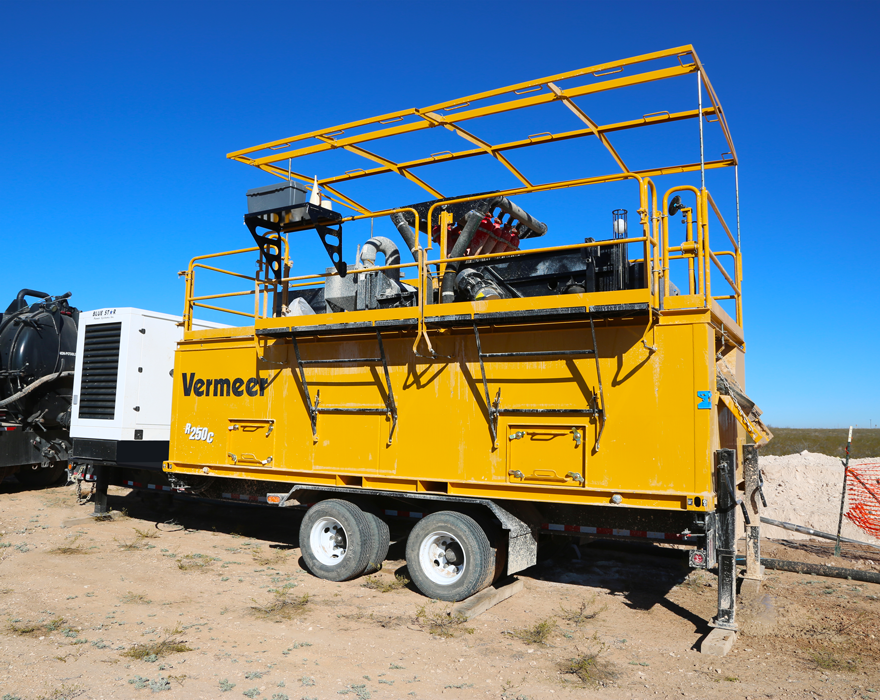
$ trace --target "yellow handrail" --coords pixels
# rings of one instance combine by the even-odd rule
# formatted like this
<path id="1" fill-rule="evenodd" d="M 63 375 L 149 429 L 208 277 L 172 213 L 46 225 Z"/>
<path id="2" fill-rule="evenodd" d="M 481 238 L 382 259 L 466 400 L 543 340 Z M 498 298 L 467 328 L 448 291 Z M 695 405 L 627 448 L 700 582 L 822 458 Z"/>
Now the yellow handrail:
<path id="1" fill-rule="evenodd" d="M 642 244 L 645 257 L 645 278 L 655 307 L 660 308 L 670 289 L 670 261 L 688 259 L 688 292 L 700 295 L 707 309 L 713 300 L 734 300 L 736 305 L 735 319 L 741 326 L 741 254 L 737 246 L 731 251 L 712 252 L 709 245 L 708 206 L 718 213 L 709 191 L 690 186 L 678 186 L 667 191 L 663 197 L 662 209 L 658 209 L 658 192 L 652 180 L 625 172 L 615 179 L 634 179 L 639 183 L 640 204 L 639 213 L 644 235 L 522 250 L 447 257 L 443 254 L 446 249 L 445 231 L 441 228 L 439 257 L 428 260 L 427 253 L 431 248 L 431 223 L 437 208 L 441 205 L 485 199 L 485 195 L 474 195 L 431 204 L 426 218 L 428 247 L 421 247 L 418 212 L 410 207 L 345 217 L 342 221 L 362 220 L 404 211 L 411 212 L 414 218 L 415 252 L 418 261 L 351 270 L 351 274 L 416 268 L 416 277 L 411 281 L 418 287 L 418 332 L 414 345 L 416 351 L 423 338 L 430 352 L 432 346 L 424 323 L 426 295 L 433 279 L 431 269 L 441 272 L 450 263 L 511 258 L 534 253 L 556 253 L 612 245 Z M 336 271 L 273 278 L 260 253 L 257 276 L 250 276 L 199 262 L 209 259 L 260 251 L 254 247 L 199 256 L 192 259 L 188 270 L 185 320 L 187 331 L 192 329 L 192 309 L 198 307 L 248 317 L 255 321 L 269 316 L 268 293 L 282 285 L 284 289 L 321 286 L 322 281 L 339 275 Z M 254 282 L 254 290 L 194 296 L 194 272 L 199 268 Z M 682 207 L 686 225 L 685 244 L 669 246 L 668 201 L 673 192 L 692 191 L 696 196 L 695 208 Z M 254 313 L 248 313 L 201 303 L 206 300 L 227 298 L 255 295 Z M 731 295 L 712 296 L 710 278 L 712 263 L 734 291 Z M 734 270 L 732 276 L 718 259 L 726 254 L 734 258 Z M 278 246 L 283 252 L 282 259 L 287 261 L 288 239 L 278 234 Z M 545 191 L 550 186 L 518 187 L 517 192 Z M 729 237 L 734 241 L 723 220 L 719 218 Z M 441 220 L 448 225 L 450 217 L 442 216 Z M 260 294 L 263 301 L 261 314 L 259 302 Z"/>

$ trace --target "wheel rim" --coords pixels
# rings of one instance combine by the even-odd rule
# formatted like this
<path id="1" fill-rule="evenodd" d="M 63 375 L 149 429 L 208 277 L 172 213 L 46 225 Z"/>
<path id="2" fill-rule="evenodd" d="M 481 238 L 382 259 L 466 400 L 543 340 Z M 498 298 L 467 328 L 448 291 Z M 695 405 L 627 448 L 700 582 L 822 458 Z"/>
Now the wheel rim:
<path id="1" fill-rule="evenodd" d="M 423 539 L 419 551 L 419 560 L 420 568 L 431 581 L 440 585 L 451 585 L 455 583 L 463 576 L 467 562 L 464 549 L 458 539 L 446 532 L 438 531 L 430 534 Z"/>
<path id="2" fill-rule="evenodd" d="M 310 550 L 321 564 L 328 566 L 335 566 L 340 564 L 345 557 L 347 550 L 347 533 L 339 521 L 330 517 L 322 517 L 312 527 L 310 533 Z"/>

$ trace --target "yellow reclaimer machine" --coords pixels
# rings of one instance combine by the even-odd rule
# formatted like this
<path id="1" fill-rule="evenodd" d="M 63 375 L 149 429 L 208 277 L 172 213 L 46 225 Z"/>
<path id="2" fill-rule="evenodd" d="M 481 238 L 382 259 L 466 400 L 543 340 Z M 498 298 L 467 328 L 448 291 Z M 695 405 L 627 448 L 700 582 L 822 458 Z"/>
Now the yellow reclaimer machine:
<path id="1" fill-rule="evenodd" d="M 389 546 L 388 518 L 404 516 L 412 526 L 405 550 L 410 577 L 426 595 L 460 601 L 496 579 L 535 564 L 540 532 L 664 540 L 691 546 L 692 566 L 719 566 L 719 626 L 733 627 L 735 523 L 744 446 L 770 439 L 745 393 L 739 226 L 732 232 L 704 184 L 707 171 L 737 167 L 736 154 L 720 103 L 692 47 L 686 46 L 543 78 L 419 109 L 408 109 L 235 151 L 227 156 L 278 177 L 280 183 L 249 191 L 246 223 L 257 246 L 193 258 L 186 275 L 185 334 L 176 351 L 170 458 L 164 467 L 178 486 L 202 493 L 216 477 L 249 481 L 223 489 L 260 492 L 280 505 L 308 505 L 299 537 L 305 563 L 319 577 L 344 581 L 380 567 Z M 586 101 L 659 80 L 694 88 L 696 109 L 658 112 L 603 125 L 592 119 Z M 650 132 L 689 119 L 693 127 L 690 151 L 695 153 L 699 123 L 699 160 L 632 171 L 609 139 L 617 133 Z M 531 154 L 551 148 L 551 162 L 580 173 L 585 158 L 558 159 L 563 146 L 596 143 L 616 173 L 539 183 L 528 172 Z M 585 215 L 572 216 L 545 204 L 560 193 L 573 202 L 599 183 L 618 183 L 613 196 L 627 198 L 631 212 L 615 208 L 604 237 Z M 375 200 L 388 199 L 382 176 L 400 176 L 431 194 L 429 202 L 369 208 L 343 192 L 351 182 Z M 445 180 L 454 165 L 473 175 L 482 156 L 502 177 L 484 177 L 478 193 L 454 197 L 430 184 L 432 171 Z M 333 263 L 319 274 L 293 274 L 292 258 L 316 233 Z M 245 316 L 245 326 L 194 331 L 190 325 L 197 306 Z M 195 271 L 246 281 L 245 290 L 195 293 Z M 341 163 L 343 155 L 363 166 L 333 175 L 298 174 L 294 161 Z M 467 146 L 407 159 L 390 158 L 427 142 L 433 133 Z M 704 157 L 703 128 L 719 130 L 728 152 L 713 161 Z M 346 264 L 342 236 L 366 221 L 370 230 Z M 547 112 L 570 119 L 571 130 L 530 133 Z M 228 271 L 217 258 L 257 258 L 257 274 Z M 487 140 L 488 133 L 521 133 L 514 141 Z M 655 183 L 668 176 L 679 183 L 664 191 Z M 650 160 L 653 150 L 639 145 L 639 159 Z"/>

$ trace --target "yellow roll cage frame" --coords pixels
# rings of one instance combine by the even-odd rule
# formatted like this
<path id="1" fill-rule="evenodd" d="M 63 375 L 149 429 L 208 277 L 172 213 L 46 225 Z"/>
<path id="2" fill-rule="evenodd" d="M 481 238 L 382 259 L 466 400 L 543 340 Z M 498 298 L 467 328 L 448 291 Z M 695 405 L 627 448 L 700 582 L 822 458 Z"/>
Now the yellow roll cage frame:
<path id="1" fill-rule="evenodd" d="M 601 246 L 605 241 L 457 258 L 446 258 L 446 226 L 441 225 L 440 257 L 429 261 L 427 253 L 434 247 L 429 234 L 426 247 L 420 245 L 419 215 L 414 209 L 402 207 L 373 211 L 340 191 L 339 186 L 350 181 L 391 173 L 402 176 L 441 200 L 445 196 L 413 170 L 487 154 L 498 160 L 522 185 L 492 194 L 509 196 L 633 179 L 639 183 L 641 236 L 615 239 L 613 243 L 643 243 L 647 282 L 655 308 L 661 308 L 662 299 L 669 294 L 669 267 L 671 260 L 688 259 L 690 296 L 697 301 L 692 305 L 718 309 L 717 300 L 735 301 L 735 323 L 742 328 L 742 269 L 739 236 L 738 177 L 737 182 L 737 236 L 733 235 L 705 186 L 705 170 L 738 166 L 737 155 L 720 102 L 692 45 L 687 45 L 550 76 L 420 108 L 407 109 L 257 145 L 227 154 L 228 159 L 250 165 L 284 180 L 313 184 L 313 179 L 291 169 L 293 159 L 341 149 L 364 158 L 372 166 L 316 179 L 318 184 L 335 202 L 356 212 L 338 223 L 385 216 L 406 211 L 415 217 L 417 262 L 374 267 L 370 270 L 417 268 L 415 283 L 419 289 L 418 328 L 414 351 L 423 339 L 433 355 L 424 322 L 426 285 L 430 283 L 429 267 L 435 267 L 440 275 L 449 262 Z M 191 331 L 194 307 L 223 311 L 257 320 L 268 317 L 270 287 L 277 291 L 278 280 L 270 278 L 269 268 L 261 256 L 256 276 L 243 275 L 205 264 L 210 259 L 260 250 L 256 247 L 194 257 L 184 275 L 187 282 L 184 327 Z M 694 74 L 698 76 L 699 109 L 672 113 L 664 111 L 645 114 L 635 120 L 599 125 L 573 100 L 579 97 Z M 598 138 L 620 168 L 620 172 L 585 178 L 536 184 L 505 156 L 508 151 L 591 136 Z M 658 166 L 635 171 L 629 169 L 608 138 L 611 133 L 700 117 L 700 162 Z M 467 121 L 560 101 L 586 128 L 557 133 L 541 132 L 513 141 L 493 145 L 462 126 Z M 365 149 L 364 144 L 437 127 L 445 128 L 476 147 L 454 152 L 448 151 L 405 162 L 396 162 Z M 255 287 L 248 291 L 195 296 L 194 274 L 197 267 L 253 281 Z M 669 246 L 667 207 L 671 194 L 688 190 L 696 195 L 696 208 L 682 207 L 686 225 L 686 239 L 681 245 Z M 652 177 L 698 171 L 703 174 L 702 187 L 677 186 L 665 193 L 658 210 L 658 193 Z M 717 159 L 706 161 L 703 155 L 703 121 L 720 125 L 728 150 Z M 290 262 L 286 235 L 277 234 L 283 248 L 285 298 L 288 288 L 312 286 L 337 273 L 286 277 Z M 713 211 L 732 244 L 732 250 L 712 251 L 709 246 L 709 210 Z M 209 300 L 254 294 L 254 315 L 204 303 Z M 711 267 L 717 268 L 730 287 L 730 293 L 711 296 Z M 676 58 L 677 64 L 630 75 L 621 75 L 636 65 Z M 443 200 L 442 205 L 483 199 L 480 195 Z M 430 233 L 439 202 L 430 207 L 426 223 Z M 557 84 L 581 78 L 591 79 L 585 84 L 562 88 Z M 733 275 L 722 266 L 719 256 L 733 257 Z M 708 96 L 712 106 L 702 107 L 702 89 Z M 451 223 L 442 210 L 436 223 Z"/>

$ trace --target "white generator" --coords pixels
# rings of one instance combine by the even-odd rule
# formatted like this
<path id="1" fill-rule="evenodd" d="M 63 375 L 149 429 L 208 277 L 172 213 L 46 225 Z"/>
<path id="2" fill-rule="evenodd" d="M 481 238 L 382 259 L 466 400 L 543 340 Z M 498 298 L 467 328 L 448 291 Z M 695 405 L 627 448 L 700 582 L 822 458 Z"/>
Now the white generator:
<path id="1" fill-rule="evenodd" d="M 177 342 L 183 337 L 182 318 L 175 316 L 134 308 L 107 308 L 81 313 L 77 344 L 70 433 L 73 443 L 70 460 L 75 464 L 116 466 L 160 470 L 169 450 L 174 354 Z M 224 325 L 194 320 L 193 329 L 220 328 Z"/>

